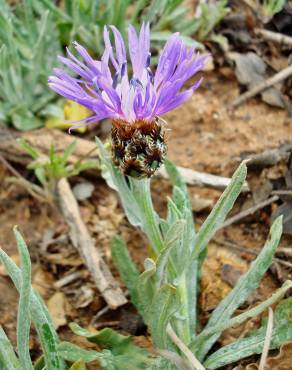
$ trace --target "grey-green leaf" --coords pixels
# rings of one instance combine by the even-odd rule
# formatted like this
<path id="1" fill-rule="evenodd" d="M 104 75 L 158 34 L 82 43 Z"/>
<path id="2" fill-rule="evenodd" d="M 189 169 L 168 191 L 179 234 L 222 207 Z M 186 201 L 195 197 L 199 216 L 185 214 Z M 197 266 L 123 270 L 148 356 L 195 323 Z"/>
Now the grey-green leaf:
<path id="1" fill-rule="evenodd" d="M 58 352 L 61 357 L 68 361 L 73 362 L 79 361 L 81 360 L 87 363 L 94 361 L 98 361 L 103 358 L 103 353 L 92 350 L 87 350 L 83 349 L 78 346 L 68 342 L 61 342 L 58 346 Z"/>
<path id="2" fill-rule="evenodd" d="M 14 232 L 21 261 L 21 283 L 19 295 L 20 295 L 19 302 L 18 310 L 17 327 L 17 347 L 19 359 L 22 367 L 28 370 L 33 370 L 33 366 L 31 361 L 29 349 L 30 323 L 30 315 L 29 311 L 30 307 L 31 277 L 31 264 L 29 255 L 26 244 L 21 235 L 15 227 Z"/>
<path id="3" fill-rule="evenodd" d="M 65 365 L 64 361 L 60 359 L 57 353 L 56 346 L 58 342 L 58 337 L 53 325 L 48 311 L 39 294 L 32 289 L 30 296 L 30 312 L 33 323 L 34 322 L 42 347 L 46 361 L 47 366 L 47 370 L 65 370 Z M 0 259 L 18 291 L 21 289 L 21 271 L 8 255 L 0 248 Z"/>
<path id="4" fill-rule="evenodd" d="M 139 309 L 139 303 L 137 285 L 138 280 L 139 276 L 139 272 L 135 264 L 131 258 L 128 251 L 127 246 L 125 242 L 122 238 L 118 236 L 114 236 L 111 241 L 111 252 L 113 261 L 117 267 L 120 273 L 121 277 L 129 292 L 131 296 L 131 300 L 134 305 Z"/>
<path id="5" fill-rule="evenodd" d="M 216 369 L 254 354 L 260 354 L 262 351 L 266 334 L 266 320 L 264 320 L 261 328 L 255 331 L 245 338 L 240 339 L 230 344 L 223 347 L 208 357 L 204 364 L 205 367 L 209 369 Z M 289 298 L 280 303 L 277 307 L 275 312 L 273 333 L 271 339 L 270 349 L 279 348 L 284 343 L 292 340 L 292 324 L 291 320 L 292 310 L 292 298 Z"/>
<path id="6" fill-rule="evenodd" d="M 247 168 L 245 163 L 243 162 L 238 168 L 235 172 L 230 183 L 221 196 L 215 206 L 206 220 L 201 227 L 195 238 L 195 249 L 192 258 L 196 259 L 205 248 L 215 233 L 224 221 L 227 215 L 232 208 L 236 200 L 240 193 L 244 183 L 247 173 Z"/>
<path id="7" fill-rule="evenodd" d="M 5 367 L 4 366 L 3 370 L 23 370 L 21 365 L 15 354 L 14 350 L 11 344 L 2 327 L 0 325 L 0 366 L 2 363 Z M 1 369 L 2 370 L 2 366 Z"/>
<path id="8" fill-rule="evenodd" d="M 212 314 L 205 328 L 201 333 L 203 338 L 204 331 L 218 324 L 228 320 L 234 312 L 247 298 L 252 291 L 257 288 L 261 279 L 271 264 L 276 249 L 279 243 L 282 232 L 282 217 L 278 217 L 274 222 L 271 228 L 269 237 L 262 250 L 256 259 L 251 265 L 249 269 L 239 280 L 233 289 L 219 304 Z M 192 346 L 193 352 L 194 350 L 201 361 L 220 335 L 220 332 L 209 337 L 209 339 L 201 342 L 199 337 L 193 341 Z"/>
<path id="9" fill-rule="evenodd" d="M 147 315 L 149 318 L 148 324 L 150 328 L 152 339 L 155 347 L 162 349 L 167 349 L 167 337 L 166 328 L 170 320 L 173 315 L 179 308 L 180 303 L 175 287 L 169 284 L 165 284 L 157 291 L 149 308 Z"/>

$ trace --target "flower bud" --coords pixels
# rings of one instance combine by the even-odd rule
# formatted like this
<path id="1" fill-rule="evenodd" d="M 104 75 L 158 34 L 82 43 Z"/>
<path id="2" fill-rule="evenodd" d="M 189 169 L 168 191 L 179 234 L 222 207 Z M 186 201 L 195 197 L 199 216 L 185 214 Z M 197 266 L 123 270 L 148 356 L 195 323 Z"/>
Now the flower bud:
<path id="1" fill-rule="evenodd" d="M 141 120 L 137 121 L 133 124 L 126 124 L 121 121 L 113 121 L 113 127 L 111 132 L 112 148 L 112 158 L 114 163 L 120 170 L 124 174 L 132 177 L 139 178 L 151 177 L 164 161 L 167 150 L 167 146 L 165 142 L 165 129 L 163 126 L 162 121 L 157 118 L 150 122 Z"/>

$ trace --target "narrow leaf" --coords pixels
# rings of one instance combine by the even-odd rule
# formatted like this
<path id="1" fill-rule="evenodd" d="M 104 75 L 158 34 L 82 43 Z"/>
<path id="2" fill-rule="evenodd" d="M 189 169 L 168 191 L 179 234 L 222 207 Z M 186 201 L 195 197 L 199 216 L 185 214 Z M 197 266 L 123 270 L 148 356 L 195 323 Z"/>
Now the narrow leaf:
<path id="1" fill-rule="evenodd" d="M 166 284 L 157 291 L 149 308 L 147 314 L 150 319 L 148 323 L 150 328 L 151 334 L 152 339 L 155 346 L 160 349 L 167 349 L 167 337 L 166 328 L 173 314 L 178 310 L 180 303 L 177 296 L 175 287 L 168 284 Z"/>
<path id="2" fill-rule="evenodd" d="M 97 361 L 103 358 L 103 353 L 92 350 L 86 350 L 79 347 L 78 346 L 68 342 L 61 342 L 58 346 L 58 352 L 61 357 L 70 362 L 83 361 L 86 363 L 94 361 Z"/>
<path id="3" fill-rule="evenodd" d="M 9 370 L 23 370 L 16 356 L 13 348 L 11 344 L 2 327 L 0 325 L 0 364 L 4 364 L 6 366 L 2 369 Z"/>
<path id="4" fill-rule="evenodd" d="M 219 199 L 217 203 L 208 217 L 201 227 L 199 231 L 196 236 L 195 243 L 195 249 L 192 258 L 196 259 L 205 248 L 215 233 L 224 221 L 227 215 L 232 208 L 236 200 L 240 193 L 246 177 L 247 171 L 246 164 L 243 162 L 235 172 L 230 183 L 223 193 Z"/>
<path id="5" fill-rule="evenodd" d="M 261 354 L 265 340 L 267 320 L 263 321 L 262 327 L 254 332 L 246 338 L 240 339 L 230 344 L 223 347 L 208 357 L 204 364 L 209 369 L 216 369 L 254 354 Z M 292 340 L 292 324 L 291 320 L 292 310 L 292 298 L 289 298 L 280 303 L 277 307 L 275 312 L 273 333 L 271 339 L 270 349 L 279 348 L 284 343 Z"/>
<path id="6" fill-rule="evenodd" d="M 53 325 L 48 311 L 46 307 L 38 293 L 32 290 L 30 296 L 30 310 L 32 321 L 34 322 L 38 335 L 40 339 L 45 358 L 46 360 L 47 370 L 65 370 L 65 364 L 58 356 L 56 348 L 56 344 L 58 343 L 58 337 Z M 17 266 L 5 252 L 0 248 L 0 259 L 13 282 L 17 290 L 20 291 L 21 285 L 21 270 Z"/>
<path id="7" fill-rule="evenodd" d="M 95 333 L 82 328 L 73 322 L 70 326 L 74 333 L 84 336 L 91 342 L 96 344 L 100 347 L 106 349 L 98 353 L 100 362 L 100 364 L 106 369 L 108 369 L 108 364 L 112 365 L 114 370 L 122 370 L 127 369 L 131 370 L 140 369 L 146 369 L 146 366 L 151 363 L 152 360 L 148 352 L 144 349 L 133 344 L 131 338 L 120 334 L 109 327 Z M 86 353 L 86 356 L 93 354 Z M 81 358 L 85 361 L 85 357 Z"/>
<path id="8" fill-rule="evenodd" d="M 46 366 L 44 356 L 42 356 L 35 362 L 34 366 L 34 370 L 45 370 Z"/>
<path id="9" fill-rule="evenodd" d="M 31 264 L 29 255 L 27 247 L 21 235 L 15 227 L 14 232 L 21 261 L 21 283 L 19 295 L 20 295 L 19 302 L 18 310 L 17 327 L 17 347 L 19 359 L 21 364 L 23 368 L 29 370 L 33 368 L 30 356 L 29 348 L 30 326 L 30 320 L 29 307 L 30 303 L 31 281 Z"/>
<path id="10" fill-rule="evenodd" d="M 137 285 L 138 279 L 140 274 L 136 266 L 131 258 L 129 253 L 125 242 L 122 238 L 118 236 L 114 236 L 111 241 L 111 252 L 113 261 L 118 269 L 120 273 L 122 279 L 124 283 L 129 291 L 131 298 L 132 303 L 139 309 L 139 303 Z"/>
<path id="11" fill-rule="evenodd" d="M 247 298 L 252 291 L 257 288 L 262 277 L 272 263 L 272 259 L 281 237 L 282 231 L 282 217 L 278 217 L 275 221 L 272 226 L 270 231 L 270 235 L 265 245 L 255 261 L 253 261 L 249 269 L 239 280 L 233 289 L 219 304 L 212 314 L 205 328 L 202 332 L 202 337 L 204 336 L 204 332 L 217 325 L 224 322 L 228 321 L 233 313 Z M 192 345 L 192 349 L 197 353 L 199 360 L 202 360 L 206 354 L 221 334 L 219 333 L 210 336 L 209 340 L 203 340 L 201 343 L 199 338 L 195 339 Z"/>

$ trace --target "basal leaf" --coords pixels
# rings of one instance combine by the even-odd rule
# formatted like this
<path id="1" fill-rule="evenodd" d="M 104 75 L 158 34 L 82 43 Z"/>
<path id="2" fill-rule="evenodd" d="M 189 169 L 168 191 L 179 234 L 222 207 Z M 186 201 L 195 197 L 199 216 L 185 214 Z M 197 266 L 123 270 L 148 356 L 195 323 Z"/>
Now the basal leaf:
<path id="1" fill-rule="evenodd" d="M 104 348 L 107 352 L 103 351 L 100 353 L 106 353 L 109 360 L 109 352 L 110 354 L 110 360 L 113 365 L 115 370 L 122 370 L 127 369 L 131 370 L 138 369 L 146 369 L 148 365 L 152 362 L 152 358 L 146 349 L 141 348 L 133 344 L 130 337 L 122 335 L 115 331 L 109 328 L 104 329 L 95 333 L 82 328 L 75 323 L 70 325 L 75 334 L 84 336 L 91 342 L 96 343 L 99 347 Z"/>
<path id="2" fill-rule="evenodd" d="M 73 362 L 80 361 L 80 360 L 86 363 L 88 363 L 94 361 L 98 361 L 102 359 L 102 358 L 107 356 L 102 353 L 103 352 L 99 352 L 92 350 L 87 350 L 83 349 L 78 346 L 68 342 L 61 342 L 58 346 L 58 354 L 63 358 L 68 361 Z"/>
<path id="3" fill-rule="evenodd" d="M 56 348 L 56 344 L 58 343 L 58 337 L 47 309 L 38 293 L 32 290 L 30 296 L 30 311 L 32 320 L 34 323 L 39 337 L 46 361 L 47 370 L 65 370 L 65 364 L 58 356 Z M 21 289 L 21 271 L 8 255 L 0 248 L 0 259 L 18 291 Z"/>
<path id="4" fill-rule="evenodd" d="M 260 329 L 254 331 L 248 336 L 223 347 L 208 357 L 204 364 L 209 369 L 216 369 L 254 354 L 260 354 L 262 351 L 266 334 L 266 328 L 267 320 L 264 320 Z M 289 298 L 280 303 L 275 310 L 273 332 L 271 340 L 270 349 L 278 348 L 284 343 L 292 340 L 292 298 Z"/>
<path id="5" fill-rule="evenodd" d="M 201 333 L 203 338 L 204 331 L 218 324 L 229 320 L 234 311 L 244 302 L 252 291 L 257 288 L 262 277 L 272 263 L 272 259 L 279 242 L 282 232 L 282 217 L 278 217 L 275 221 L 272 226 L 270 231 L 270 235 L 265 245 L 255 261 L 253 261 L 249 269 L 239 280 L 233 289 L 219 304 L 212 314 L 205 328 Z M 220 332 L 209 337 L 209 340 L 204 339 L 201 343 L 199 336 L 192 344 L 192 348 L 195 352 L 201 361 L 220 335 Z"/>
<path id="6" fill-rule="evenodd" d="M 28 370 L 32 370 L 33 368 L 30 356 L 29 348 L 30 326 L 30 315 L 29 311 L 30 307 L 31 279 L 31 263 L 28 251 L 25 242 L 20 234 L 15 227 L 14 232 L 21 261 L 21 283 L 19 295 L 20 295 L 19 301 L 17 323 L 17 345 L 19 360 L 23 368 Z"/>
<path id="7" fill-rule="evenodd" d="M 23 370 L 23 369 L 19 361 L 16 356 L 13 348 L 11 344 L 2 327 L 0 325 L 0 364 L 2 364 L 6 366 L 2 369 L 13 370 Z"/>

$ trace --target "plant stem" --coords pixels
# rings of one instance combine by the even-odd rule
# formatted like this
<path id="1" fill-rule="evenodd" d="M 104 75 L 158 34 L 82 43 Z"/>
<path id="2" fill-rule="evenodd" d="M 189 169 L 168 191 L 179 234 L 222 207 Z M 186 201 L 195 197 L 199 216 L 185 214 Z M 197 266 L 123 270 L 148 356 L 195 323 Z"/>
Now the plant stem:
<path id="1" fill-rule="evenodd" d="M 164 247 L 162 236 L 159 227 L 159 222 L 158 224 L 159 217 L 155 211 L 153 205 L 151 196 L 150 185 L 150 179 L 143 179 L 141 180 L 132 180 L 133 185 L 133 189 L 134 195 L 139 205 L 142 217 L 141 218 L 143 221 L 143 230 L 147 235 L 152 245 L 153 250 L 157 256 Z"/>

